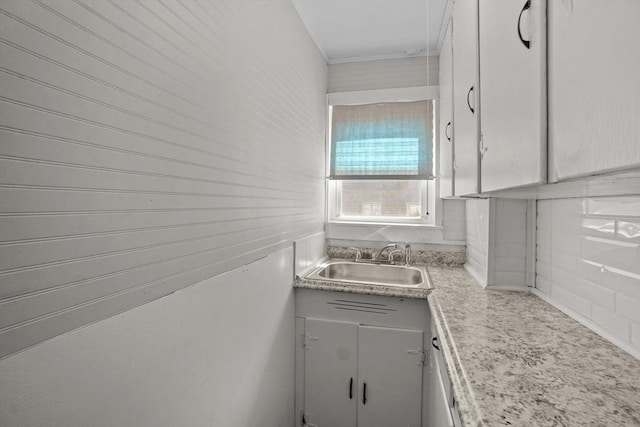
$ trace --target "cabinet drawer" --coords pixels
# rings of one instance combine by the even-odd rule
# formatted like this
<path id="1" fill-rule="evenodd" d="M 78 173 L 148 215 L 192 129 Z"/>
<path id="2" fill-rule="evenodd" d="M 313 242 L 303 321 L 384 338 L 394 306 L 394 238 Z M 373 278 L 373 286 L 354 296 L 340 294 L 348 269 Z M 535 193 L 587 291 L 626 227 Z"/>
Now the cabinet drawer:
<path id="1" fill-rule="evenodd" d="M 296 289 L 296 316 L 350 322 L 369 325 L 402 328 L 416 328 L 425 329 L 430 315 L 427 300 L 410 299 L 379 296 L 364 295 L 349 293 L 302 289 Z"/>

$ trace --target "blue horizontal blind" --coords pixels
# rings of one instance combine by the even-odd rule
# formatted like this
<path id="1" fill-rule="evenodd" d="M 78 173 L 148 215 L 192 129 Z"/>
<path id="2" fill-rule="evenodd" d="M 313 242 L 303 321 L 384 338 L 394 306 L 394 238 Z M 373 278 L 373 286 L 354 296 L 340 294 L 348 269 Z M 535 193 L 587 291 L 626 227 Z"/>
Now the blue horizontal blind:
<path id="1" fill-rule="evenodd" d="M 433 101 L 387 103 L 345 106 L 334 106 L 332 116 L 331 179 L 428 179 L 433 177 Z"/>

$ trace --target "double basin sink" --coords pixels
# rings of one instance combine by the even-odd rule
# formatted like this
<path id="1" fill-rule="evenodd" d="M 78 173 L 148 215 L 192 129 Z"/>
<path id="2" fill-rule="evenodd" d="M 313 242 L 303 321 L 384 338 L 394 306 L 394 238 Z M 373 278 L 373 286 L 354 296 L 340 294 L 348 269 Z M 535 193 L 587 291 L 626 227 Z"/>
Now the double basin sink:
<path id="1" fill-rule="evenodd" d="M 343 283 L 413 288 L 421 288 L 432 289 L 426 267 L 422 266 L 368 263 L 365 261 L 356 262 L 341 260 L 331 260 L 321 264 L 315 269 L 306 275 L 304 279 Z"/>

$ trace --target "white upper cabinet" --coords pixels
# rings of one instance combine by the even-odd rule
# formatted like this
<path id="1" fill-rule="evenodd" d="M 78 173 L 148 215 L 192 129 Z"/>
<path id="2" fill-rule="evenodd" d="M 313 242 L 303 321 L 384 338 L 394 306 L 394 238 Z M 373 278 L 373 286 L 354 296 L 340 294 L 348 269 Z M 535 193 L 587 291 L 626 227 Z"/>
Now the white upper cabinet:
<path id="1" fill-rule="evenodd" d="M 549 80 L 549 142 L 550 156 L 549 179 L 553 182 L 571 178 L 640 167 L 640 0 L 587 0 L 559 1 L 549 1 L 549 54 L 548 58 Z"/>
<path id="2" fill-rule="evenodd" d="M 439 176 L 440 197 L 454 196 L 453 153 L 454 140 L 453 137 L 454 128 L 453 123 L 453 108 L 452 95 L 453 97 L 452 74 L 452 28 L 451 19 L 449 21 L 440 52 L 439 63 L 439 75 L 440 97 L 439 106 L 439 163 L 440 167 Z"/>
<path id="3" fill-rule="evenodd" d="M 453 99 L 455 130 L 454 158 L 455 190 L 455 195 L 465 195 L 479 193 L 479 188 L 478 112 L 478 86 L 477 82 L 478 74 L 478 5 L 477 0 L 455 0 L 453 11 Z"/>
<path id="4" fill-rule="evenodd" d="M 484 192 L 546 182 L 546 2 L 542 0 L 515 0 L 509 1 L 479 0 L 479 39 L 481 106 L 481 185 Z"/>

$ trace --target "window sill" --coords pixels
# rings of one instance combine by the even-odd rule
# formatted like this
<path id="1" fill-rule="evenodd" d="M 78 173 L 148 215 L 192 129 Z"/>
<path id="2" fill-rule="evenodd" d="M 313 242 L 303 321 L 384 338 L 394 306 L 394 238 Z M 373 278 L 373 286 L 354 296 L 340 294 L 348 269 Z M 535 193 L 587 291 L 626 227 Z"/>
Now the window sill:
<path id="1" fill-rule="evenodd" d="M 414 228 L 443 229 L 443 226 L 420 221 L 410 222 L 404 222 L 366 221 L 344 220 L 332 220 L 327 222 L 328 225 L 363 227 L 369 227 L 367 228 L 385 226 L 385 227 Z"/>

